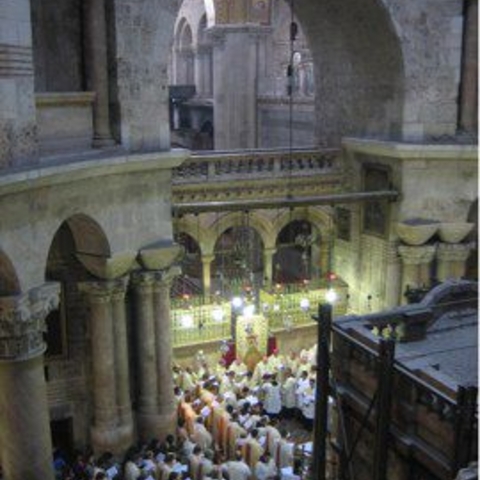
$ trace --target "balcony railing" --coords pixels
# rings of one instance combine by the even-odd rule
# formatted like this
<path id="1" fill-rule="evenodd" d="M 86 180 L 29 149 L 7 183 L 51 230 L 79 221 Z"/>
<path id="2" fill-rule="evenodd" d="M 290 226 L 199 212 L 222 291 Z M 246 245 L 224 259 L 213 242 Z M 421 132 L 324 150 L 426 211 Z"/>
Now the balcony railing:
<path id="1" fill-rule="evenodd" d="M 339 155 L 340 151 L 336 149 L 296 149 L 292 150 L 286 149 L 265 149 L 261 150 L 224 151 L 197 152 L 179 167 L 175 168 L 173 172 L 173 185 L 238 180 L 249 178 L 260 179 L 268 179 L 274 177 L 286 177 L 293 176 L 297 177 L 317 175 L 339 173 L 340 169 Z"/>

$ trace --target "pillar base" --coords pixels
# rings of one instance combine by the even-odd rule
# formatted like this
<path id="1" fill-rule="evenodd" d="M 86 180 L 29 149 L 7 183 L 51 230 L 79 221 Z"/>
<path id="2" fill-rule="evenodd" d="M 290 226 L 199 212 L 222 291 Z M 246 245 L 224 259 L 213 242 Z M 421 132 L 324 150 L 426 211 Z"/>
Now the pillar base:
<path id="1" fill-rule="evenodd" d="M 149 441 L 154 438 L 162 440 L 169 434 L 175 434 L 176 426 L 176 412 L 175 410 L 170 413 L 161 414 L 143 413 L 141 412 L 137 413 L 137 424 L 139 439 L 143 441 Z"/>
<path id="2" fill-rule="evenodd" d="M 95 136 L 94 137 L 92 141 L 92 147 L 95 148 L 100 148 L 114 146 L 116 142 L 111 137 Z"/>
<path id="3" fill-rule="evenodd" d="M 95 454 L 98 455 L 109 451 L 115 455 L 123 455 L 128 448 L 133 444 L 134 436 L 134 431 L 133 424 L 128 425 L 123 425 L 111 427 L 104 427 L 92 426 L 90 434 L 91 436 L 91 443 Z"/>

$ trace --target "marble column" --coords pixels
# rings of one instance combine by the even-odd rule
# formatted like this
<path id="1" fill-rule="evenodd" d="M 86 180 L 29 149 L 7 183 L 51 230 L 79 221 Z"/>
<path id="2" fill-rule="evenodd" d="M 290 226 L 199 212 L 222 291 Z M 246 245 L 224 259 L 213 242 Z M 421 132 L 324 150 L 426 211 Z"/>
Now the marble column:
<path id="1" fill-rule="evenodd" d="M 158 412 L 158 384 L 155 329 L 155 316 L 153 298 L 153 286 L 155 279 L 155 272 L 149 271 L 137 271 L 132 276 L 132 282 L 135 294 L 135 324 L 137 328 L 136 335 L 136 342 L 138 361 L 137 379 L 138 383 L 137 414 L 137 426 L 140 437 L 145 440 L 155 437 L 157 428 L 156 424 Z"/>
<path id="2" fill-rule="evenodd" d="M 203 286 L 203 294 L 205 299 L 210 299 L 211 293 L 211 264 L 215 257 L 214 255 L 202 255 L 201 260 L 202 264 Z"/>
<path id="3" fill-rule="evenodd" d="M 108 75 L 107 54 L 107 40 L 105 10 L 105 4 L 104 0 L 85 0 L 84 5 L 85 54 L 85 60 L 87 67 L 87 88 L 96 93 L 93 112 L 93 127 L 94 131 L 93 146 L 98 147 L 113 145 L 113 141 L 110 130 L 109 109 Z"/>
<path id="4" fill-rule="evenodd" d="M 119 423 L 119 444 L 123 446 L 125 451 L 133 443 L 134 437 L 134 426 L 132 414 L 132 409 L 130 393 L 129 357 L 128 346 L 125 296 L 128 277 L 116 280 L 116 285 L 113 291 L 112 296 L 113 331 L 114 335 L 115 357 L 116 393 L 116 400 Z"/>
<path id="5" fill-rule="evenodd" d="M 454 279 L 458 279 L 464 277 L 466 269 L 466 262 L 469 256 L 471 248 L 471 244 L 457 244 L 439 243 L 437 247 L 437 272 L 438 280 L 443 281 L 453 278 Z"/>
<path id="6" fill-rule="evenodd" d="M 112 302 L 112 297 L 119 284 L 114 280 L 82 282 L 78 287 L 86 294 L 90 309 L 90 333 L 94 418 L 91 428 L 91 441 L 93 449 L 97 453 L 108 451 L 115 453 L 121 453 L 123 445 L 121 445 L 119 431 L 120 422 L 117 407 L 116 361 L 114 324 Z"/>
<path id="7" fill-rule="evenodd" d="M 45 319 L 50 312 L 58 307 L 60 288 L 59 284 L 47 283 L 22 295 L 9 297 L 0 297 L 0 456 L 4 480 L 53 480 L 52 448 L 43 354 L 46 348 L 43 337 L 46 327 Z"/>
<path id="8" fill-rule="evenodd" d="M 273 273 L 273 258 L 276 252 L 276 248 L 265 248 L 263 254 L 263 263 L 264 275 L 263 273 L 264 279 L 264 288 L 268 289 L 272 287 Z"/>
<path id="9" fill-rule="evenodd" d="M 417 288 L 424 285 L 428 286 L 430 282 L 430 264 L 434 257 L 435 253 L 435 245 L 410 246 L 402 245 L 398 247 L 398 251 L 402 260 L 402 284 L 401 291 L 402 303 L 407 303 L 404 294 L 408 286 L 411 288 Z"/>
<path id="10" fill-rule="evenodd" d="M 180 267 L 172 267 L 159 272 L 155 276 L 153 294 L 155 318 L 155 331 L 158 384 L 158 416 L 156 436 L 162 438 L 175 430 L 176 420 L 176 409 L 173 391 L 174 386 L 172 372 L 173 359 L 170 308 L 170 290 L 173 279 L 181 273 Z"/>

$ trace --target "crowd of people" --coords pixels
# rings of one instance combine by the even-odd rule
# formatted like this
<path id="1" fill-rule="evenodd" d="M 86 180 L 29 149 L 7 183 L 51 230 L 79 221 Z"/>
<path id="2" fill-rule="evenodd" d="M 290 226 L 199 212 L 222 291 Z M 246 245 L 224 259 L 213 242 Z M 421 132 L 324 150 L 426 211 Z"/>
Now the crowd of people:
<path id="1" fill-rule="evenodd" d="M 121 463 L 108 452 L 96 459 L 91 453 L 83 454 L 79 453 L 73 461 L 67 463 L 61 455 L 55 455 L 54 465 L 58 480 L 265 480 L 290 479 L 295 478 L 295 440 L 283 425 L 298 422 L 306 433 L 312 430 L 315 399 L 315 373 L 316 347 L 296 354 L 281 355 L 276 351 L 260 360 L 250 371 L 239 356 L 227 367 L 223 361 L 211 367 L 201 354 L 197 356 L 196 365 L 191 367 L 174 366 L 174 388 L 178 417 L 176 431 L 171 433 L 162 441 L 155 439 L 148 443 L 131 447 Z"/>

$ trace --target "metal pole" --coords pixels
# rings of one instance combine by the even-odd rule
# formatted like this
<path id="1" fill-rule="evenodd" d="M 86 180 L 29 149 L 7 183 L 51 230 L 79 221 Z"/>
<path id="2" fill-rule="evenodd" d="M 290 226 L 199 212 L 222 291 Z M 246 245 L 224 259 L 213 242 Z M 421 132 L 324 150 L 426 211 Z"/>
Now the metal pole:
<path id="1" fill-rule="evenodd" d="M 332 306 L 329 304 L 323 304 L 319 306 L 318 317 L 313 317 L 318 323 L 317 364 L 315 409 L 313 455 L 312 476 L 312 480 L 326 480 L 326 440 L 328 432 L 328 407 L 329 385 L 330 359 L 330 354 L 329 350 L 332 316 Z"/>
<path id="2" fill-rule="evenodd" d="M 388 452 L 390 416 L 392 394 L 393 374 L 393 370 L 395 354 L 395 342 L 391 339 L 381 339 L 379 346 L 378 369 L 378 401 L 376 411 L 375 443 L 373 469 L 373 480 L 387 480 Z"/>

